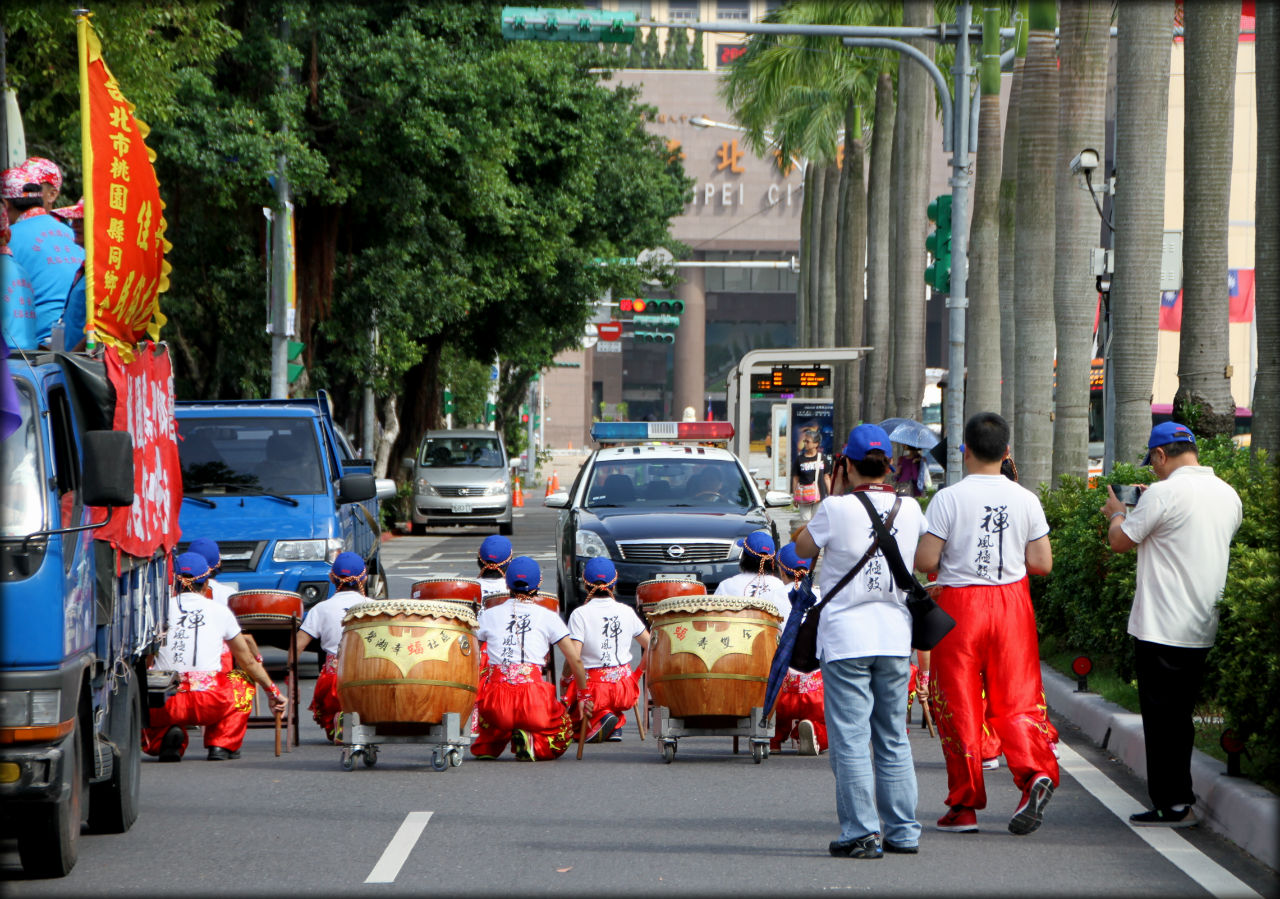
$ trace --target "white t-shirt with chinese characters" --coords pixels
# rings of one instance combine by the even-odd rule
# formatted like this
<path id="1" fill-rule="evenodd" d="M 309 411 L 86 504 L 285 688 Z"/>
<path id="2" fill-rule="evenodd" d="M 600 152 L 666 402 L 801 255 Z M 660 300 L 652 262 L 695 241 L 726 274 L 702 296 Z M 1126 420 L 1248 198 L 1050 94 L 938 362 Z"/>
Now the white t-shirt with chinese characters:
<path id="1" fill-rule="evenodd" d="M 211 598 L 222 605 L 227 607 L 230 596 L 237 592 L 237 585 L 230 583 L 225 583 L 215 579 L 210 579 L 206 582 L 210 588 L 212 594 Z"/>
<path id="2" fill-rule="evenodd" d="M 330 655 L 338 655 L 343 631 L 342 622 L 347 611 L 354 605 L 369 599 L 365 594 L 352 590 L 336 591 L 333 596 L 318 603 L 307 612 L 300 627 L 303 632 L 318 640 L 323 650 Z"/>
<path id="3" fill-rule="evenodd" d="M 741 572 L 721 581 L 714 594 L 764 599 L 773 604 L 779 617 L 785 621 L 790 612 L 789 587 L 780 579 L 772 575 L 752 574 L 748 572 Z"/>
<path id="4" fill-rule="evenodd" d="M 478 618 L 476 637 L 487 644 L 487 655 L 494 664 L 543 664 L 550 647 L 571 634 L 558 614 L 536 603 L 513 598 L 506 602 L 482 611 Z"/>
<path id="5" fill-rule="evenodd" d="M 1026 545 L 1049 534 L 1049 527 L 1038 497 L 1028 489 L 1000 474 L 986 475 L 970 474 L 956 484 L 937 491 L 927 509 L 928 532 L 945 540 L 936 584 L 946 586 L 992 586 L 1016 583 L 1026 576 Z"/>
<path id="6" fill-rule="evenodd" d="M 1135 594 L 1127 632 L 1140 640 L 1174 646 L 1202 648 L 1213 645 L 1218 626 L 1217 602 L 1223 591 L 1228 566 L 1230 543 L 1242 520 L 1242 503 L 1233 488 L 1215 475 L 1211 467 L 1186 465 L 1174 469 L 1167 478 L 1150 486 L 1122 522 L 1123 532 L 1138 545 Z"/>
<path id="7" fill-rule="evenodd" d="M 819 658 L 826 661 L 877 656 L 906 657 L 911 653 L 911 621 L 904 594 L 895 584 L 883 552 L 879 550 L 847 585 L 834 595 L 820 613 L 817 642 Z M 826 595 L 862 558 L 874 539 L 874 531 L 866 510 L 857 496 L 850 494 L 825 499 L 807 526 L 809 535 L 826 553 L 817 577 L 821 591 Z M 926 530 L 925 517 L 914 498 L 897 496 L 893 491 L 865 490 L 882 520 L 886 520 L 896 500 L 902 500 L 889 534 L 895 539 L 904 562 L 910 570 L 918 541 Z"/>
<path id="8" fill-rule="evenodd" d="M 481 586 L 482 592 L 482 598 L 494 595 L 508 595 L 509 589 L 504 578 L 489 578 L 481 577 L 477 579 Z"/>
<path id="9" fill-rule="evenodd" d="M 231 640 L 242 631 L 236 619 L 227 607 L 200 594 L 185 592 L 172 597 L 170 601 L 168 632 L 164 643 L 157 654 L 154 667 L 161 670 L 215 672 L 220 669 L 223 643 Z"/>
<path id="10" fill-rule="evenodd" d="M 631 645 L 634 638 L 644 632 L 645 626 L 633 609 L 611 598 L 598 596 L 576 609 L 570 616 L 568 624 L 570 636 L 581 644 L 581 655 L 584 668 L 610 667 L 630 664 L 632 658 Z"/>

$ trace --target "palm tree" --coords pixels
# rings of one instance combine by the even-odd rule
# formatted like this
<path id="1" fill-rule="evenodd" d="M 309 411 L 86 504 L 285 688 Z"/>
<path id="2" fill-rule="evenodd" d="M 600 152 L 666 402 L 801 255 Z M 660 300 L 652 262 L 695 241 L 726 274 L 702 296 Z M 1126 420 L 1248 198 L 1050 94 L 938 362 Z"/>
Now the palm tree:
<path id="1" fill-rule="evenodd" d="M 999 410 L 1001 398 L 1002 362 L 1000 348 L 999 265 L 999 194 L 1001 174 L 1000 91 L 1001 84 L 999 27 L 1002 13 L 998 7 L 988 6 L 983 13 L 983 43 L 980 77 L 979 137 L 973 195 L 973 217 L 970 231 L 968 292 L 970 304 L 966 324 L 966 355 L 969 360 L 965 385 L 965 420 L 975 412 Z"/>
<path id="2" fill-rule="evenodd" d="M 819 252 L 820 265 L 818 275 L 819 289 L 814 346 L 834 346 L 836 337 L 837 271 L 837 230 L 840 206 L 839 199 L 841 174 L 837 163 L 833 160 L 824 164 L 823 193 L 821 200 Z"/>
<path id="3" fill-rule="evenodd" d="M 1228 262 L 1227 245 L 1233 147 L 1233 110 L 1240 11 L 1228 4 L 1194 3 L 1185 5 L 1185 84 L 1192 89 L 1186 91 L 1184 128 L 1183 315 L 1179 349 L 1179 386 L 1174 398 L 1174 417 L 1206 436 L 1234 433 L 1235 405 L 1230 391 L 1227 294 Z"/>
<path id="4" fill-rule="evenodd" d="M 861 345 L 864 330 L 865 270 L 867 243 L 867 197 L 864 179 L 864 143 L 861 105 L 851 98 L 845 111 L 845 154 L 841 170 L 839 240 L 837 251 L 837 279 L 836 344 L 843 346 Z M 861 362 L 849 362 L 836 367 L 834 388 L 836 433 L 846 433 L 861 417 Z"/>
<path id="5" fill-rule="evenodd" d="M 1016 50 L 1002 153 L 1002 168 L 999 192 L 999 300 L 1002 372 L 1000 409 L 1002 416 L 1012 423 L 1015 417 L 1015 400 L 1013 364 L 1015 358 L 1016 340 L 1014 307 L 1015 231 L 1016 210 L 1019 114 L 1027 44 L 1028 0 L 1020 0 L 1016 37 Z"/>
<path id="6" fill-rule="evenodd" d="M 1142 457 L 1151 426 L 1151 406 L 1157 344 L 1159 282 L 1164 223 L 1164 202 L 1170 60 L 1174 14 L 1174 0 L 1146 0 L 1119 4 L 1118 13 L 1115 162 L 1116 194 L 1113 206 L 1115 233 L 1115 265 L 1111 293 L 1113 331 L 1110 373 L 1115 385 L 1115 461 L 1136 462 Z"/>
<path id="7" fill-rule="evenodd" d="M 1054 177 L 1058 155 L 1058 73 L 1055 49 L 1056 5 L 1052 0 L 1033 0 L 1029 9 L 1028 47 L 1020 99 L 1016 215 L 1016 249 L 1014 299 L 1016 352 L 1015 361 L 1015 438 L 1021 479 L 1033 486 L 1051 479 L 1054 334 L 1053 299 L 1055 231 L 1055 204 Z"/>
<path id="8" fill-rule="evenodd" d="M 865 323 L 866 344 L 873 349 L 864 362 L 863 413 L 867 421 L 879 421 L 886 417 L 886 394 L 889 370 L 887 349 L 890 323 L 890 295 L 889 280 L 891 265 L 889 243 L 891 187 L 891 158 L 896 111 L 892 75 L 886 70 L 878 74 L 875 97 L 875 124 L 872 132 L 867 207 L 867 297 Z"/>
<path id="9" fill-rule="evenodd" d="M 1275 5 L 1263 3 L 1257 6 L 1256 25 L 1257 161 L 1255 247 L 1255 327 L 1258 355 L 1252 400 L 1253 420 L 1251 444 L 1255 451 L 1264 449 L 1273 461 L 1280 458 L 1280 295 L 1280 209 L 1274 201 L 1280 194 L 1280 12 Z"/>
<path id="10" fill-rule="evenodd" d="M 1111 0 L 1092 0 L 1061 5 L 1060 49 L 1059 140 L 1056 161 L 1056 268 L 1053 293 L 1057 354 L 1052 463 L 1053 484 L 1064 474 L 1084 475 L 1088 467 L 1088 423 L 1093 326 L 1098 299 L 1095 280 L 1090 271 L 1090 250 L 1098 245 L 1100 223 L 1092 198 L 1070 171 L 1068 160 L 1085 147 L 1101 152 L 1104 145 L 1106 86 L 1111 17 Z"/>

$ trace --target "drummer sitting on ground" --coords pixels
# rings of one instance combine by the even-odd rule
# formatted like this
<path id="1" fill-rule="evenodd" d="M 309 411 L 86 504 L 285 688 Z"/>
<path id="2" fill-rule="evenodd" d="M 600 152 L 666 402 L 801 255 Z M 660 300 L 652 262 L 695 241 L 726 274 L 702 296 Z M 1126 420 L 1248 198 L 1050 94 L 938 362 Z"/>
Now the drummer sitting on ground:
<path id="1" fill-rule="evenodd" d="M 535 560 L 522 555 L 509 562 L 506 578 L 511 600 L 481 611 L 475 636 L 486 644 L 490 664 L 485 686 L 478 697 L 479 735 L 472 741 L 471 754 L 480 759 L 496 759 L 510 743 L 517 760 L 548 760 L 560 757 L 572 742 L 571 717 L 557 697 L 555 685 L 543 679 L 542 665 L 552 645 L 558 646 L 574 674 L 583 713 L 592 714 L 591 696 L 577 646 L 559 615 L 533 601 L 542 580 L 539 567 Z"/>
<path id="2" fill-rule="evenodd" d="M 188 744 L 187 725 L 206 725 L 204 740 L 211 762 L 237 758 L 248 726 L 249 710 L 237 708 L 224 679 L 219 677 L 219 659 L 222 641 L 227 641 L 237 664 L 269 693 L 272 713 L 283 716 L 288 703 L 250 650 L 232 611 L 201 594 L 210 569 L 205 558 L 200 553 L 186 552 L 175 563 L 175 586 L 179 592 L 169 601 L 169 625 L 164 644 L 156 656 L 153 668 L 177 671 L 181 677 L 178 693 L 167 700 L 163 708 L 150 709 L 150 726 L 143 729 L 142 746 L 145 753 L 158 756 L 161 762 L 180 762 Z"/>
<path id="3" fill-rule="evenodd" d="M 776 728 L 771 744 L 771 750 L 778 753 L 784 740 L 793 739 L 798 741 L 798 755 L 815 756 L 827 749 L 828 744 L 824 708 L 824 694 L 821 671 L 802 672 L 789 668 L 780 690 L 774 709 Z M 795 586 L 811 571 L 812 560 L 799 557 L 794 541 L 783 546 L 777 555 L 776 561 L 781 577 Z M 820 598 L 819 588 L 812 585 L 814 596 Z"/>
<path id="4" fill-rule="evenodd" d="M 639 669 L 630 669 L 632 639 L 637 640 L 645 652 L 649 649 L 650 635 L 633 609 L 613 599 L 613 589 L 618 577 L 615 566 L 609 559 L 597 557 L 589 560 L 584 567 L 583 580 L 588 590 L 586 602 L 571 614 L 568 624 L 571 637 L 579 646 L 583 665 L 587 671 L 588 687 L 595 706 L 590 717 L 586 738 L 588 742 L 603 742 L 620 733 L 626 722 L 626 712 L 637 703 Z M 572 703 L 576 691 L 571 685 L 563 697 L 574 709 L 573 726 L 575 734 L 580 726 L 581 714 Z"/>
<path id="5" fill-rule="evenodd" d="M 790 610 L 789 588 L 772 572 L 776 546 L 767 531 L 760 530 L 751 533 L 742 543 L 742 551 L 740 561 L 740 573 L 721 581 L 714 594 L 766 599 L 775 606 L 777 615 L 785 622 Z"/>
<path id="6" fill-rule="evenodd" d="M 476 558 L 480 569 L 478 577 L 482 591 L 482 598 L 498 594 L 507 594 L 505 575 L 513 554 L 511 540 L 499 535 L 488 536 L 481 544 Z"/>
<path id="7" fill-rule="evenodd" d="M 309 707 L 317 724 L 323 728 L 329 743 L 341 741 L 341 708 L 337 686 L 337 671 L 338 653 L 343 633 L 343 619 L 350 607 L 366 599 L 365 588 L 367 577 L 366 565 L 359 555 L 350 551 L 340 553 L 334 560 L 329 578 L 336 588 L 334 595 L 318 603 L 307 612 L 296 636 L 296 653 L 299 657 L 313 638 L 318 639 L 326 657 L 316 682 L 312 701 Z"/>

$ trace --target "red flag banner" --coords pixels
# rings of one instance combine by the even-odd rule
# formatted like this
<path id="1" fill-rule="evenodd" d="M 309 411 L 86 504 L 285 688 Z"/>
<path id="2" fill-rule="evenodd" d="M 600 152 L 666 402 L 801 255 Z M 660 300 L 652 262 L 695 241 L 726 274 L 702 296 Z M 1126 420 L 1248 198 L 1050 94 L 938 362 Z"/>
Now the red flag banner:
<path id="1" fill-rule="evenodd" d="M 134 106 L 126 100 L 103 58 L 100 43 L 85 13 L 77 17 L 85 194 L 85 224 L 87 328 L 101 342 L 116 347 L 125 363 L 133 358 L 136 344 L 146 335 L 156 341 L 165 319 L 159 308 L 158 295 L 168 289 L 170 265 L 163 258 L 171 246 L 164 236 L 166 225 L 153 162 L 155 155 L 144 143 L 150 129 L 133 115 Z"/>
<path id="2" fill-rule="evenodd" d="M 138 348 L 133 359 L 126 362 L 116 346 L 107 345 L 105 355 L 107 375 L 116 392 L 113 430 L 129 432 L 133 439 L 135 501 L 128 510 L 118 510 L 109 522 L 94 535 L 133 557 L 147 558 L 159 549 L 171 551 L 181 534 L 178 522 L 182 499 L 181 472 L 174 421 L 174 387 L 170 360 L 164 347 L 148 343 Z"/>
<path id="3" fill-rule="evenodd" d="M 1228 272 L 1229 323 L 1250 323 L 1254 316 L 1254 289 L 1255 271 L 1251 269 L 1233 269 Z M 1166 291 L 1162 293 L 1159 320 L 1159 330 L 1180 331 L 1182 312 L 1182 291 Z"/>

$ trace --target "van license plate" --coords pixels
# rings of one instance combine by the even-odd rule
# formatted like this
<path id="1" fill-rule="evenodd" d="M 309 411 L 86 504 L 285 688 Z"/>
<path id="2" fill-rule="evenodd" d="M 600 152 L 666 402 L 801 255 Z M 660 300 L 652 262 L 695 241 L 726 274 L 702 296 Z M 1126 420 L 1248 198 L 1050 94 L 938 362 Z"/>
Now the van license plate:
<path id="1" fill-rule="evenodd" d="M 464 502 L 455 502 L 451 504 L 451 512 L 455 514 L 469 514 L 471 511 L 471 504 Z"/>

